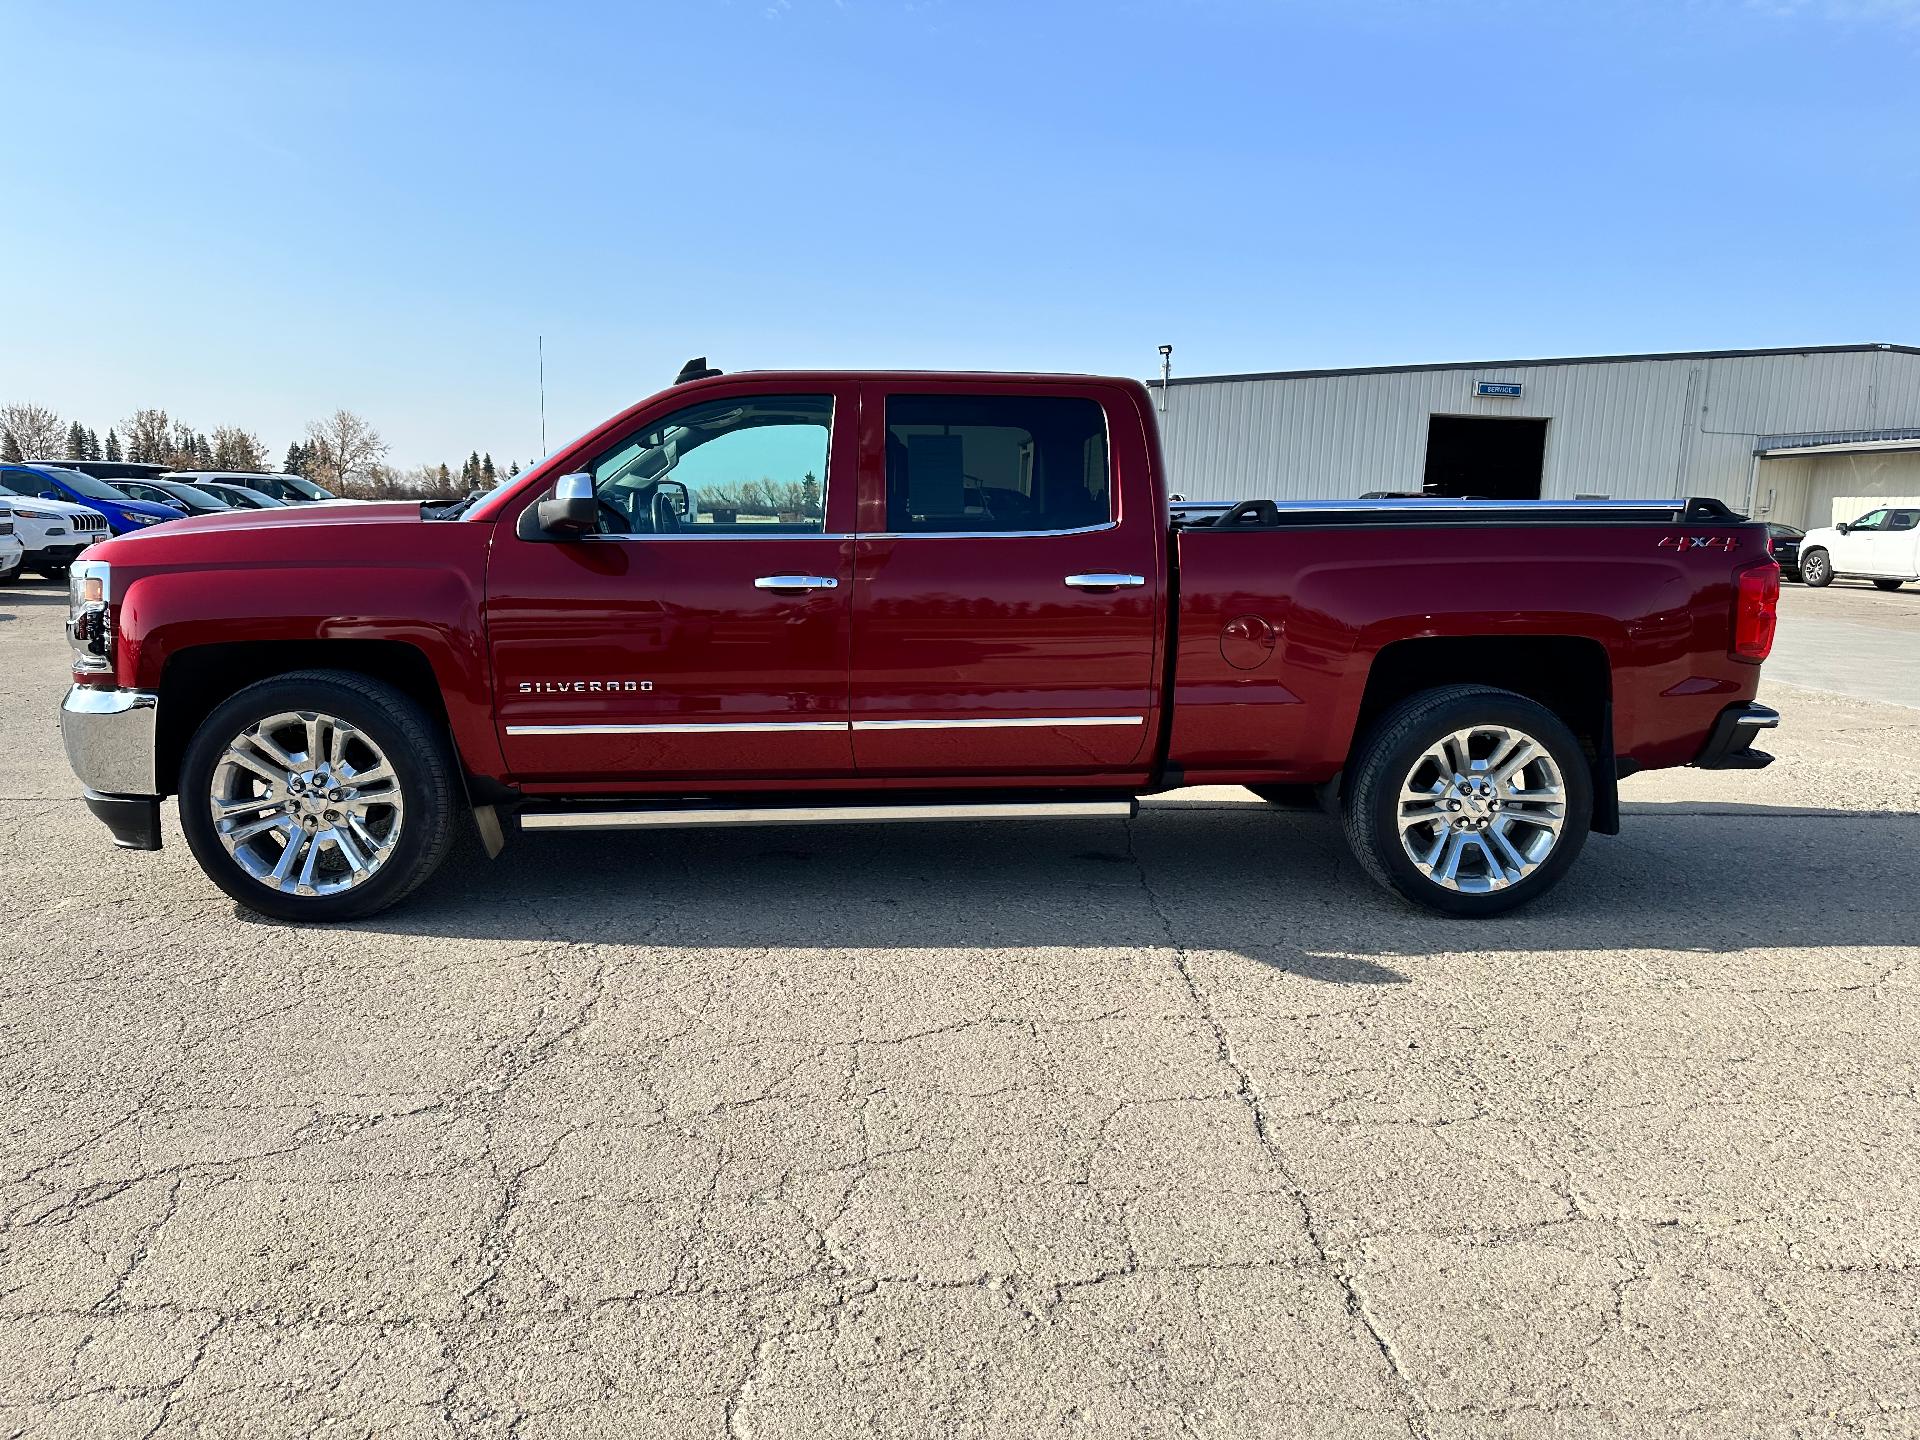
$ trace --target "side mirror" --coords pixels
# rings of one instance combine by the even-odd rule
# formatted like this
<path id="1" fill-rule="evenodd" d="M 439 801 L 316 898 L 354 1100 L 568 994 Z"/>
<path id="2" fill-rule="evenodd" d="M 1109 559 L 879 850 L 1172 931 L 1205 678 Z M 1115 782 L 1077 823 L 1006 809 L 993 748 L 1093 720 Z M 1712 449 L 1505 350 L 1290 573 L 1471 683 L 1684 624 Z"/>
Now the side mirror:
<path id="1" fill-rule="evenodd" d="M 593 531 L 599 516 L 592 474 L 576 473 L 559 477 L 554 497 L 538 502 L 536 509 L 538 528 L 548 535 L 570 537 Z"/>
<path id="2" fill-rule="evenodd" d="M 46 500 L 57 500 L 63 497 L 58 492 L 52 489 L 45 489 L 39 493 L 39 498 Z"/>
<path id="3" fill-rule="evenodd" d="M 1851 524 L 1847 523 L 1838 523 L 1835 528 L 1839 534 L 1845 535 L 1850 533 L 1852 528 Z"/>

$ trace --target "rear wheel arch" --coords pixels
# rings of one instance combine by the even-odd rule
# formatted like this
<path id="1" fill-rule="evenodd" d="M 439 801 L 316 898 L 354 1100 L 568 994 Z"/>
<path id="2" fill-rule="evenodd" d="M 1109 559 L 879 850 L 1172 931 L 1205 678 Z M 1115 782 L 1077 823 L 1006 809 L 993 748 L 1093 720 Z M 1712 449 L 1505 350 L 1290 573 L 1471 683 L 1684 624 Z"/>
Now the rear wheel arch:
<path id="1" fill-rule="evenodd" d="M 1618 833 L 1617 777 L 1612 720 L 1613 681 L 1611 656 L 1602 642 L 1589 636 L 1444 636 L 1407 639 L 1384 645 L 1373 657 L 1343 776 L 1352 775 L 1356 761 L 1384 716 L 1415 695 L 1445 687 L 1465 685 L 1489 687 L 1517 694 L 1548 709 L 1571 730 L 1591 768 L 1594 796 L 1592 830 L 1605 834 Z"/>

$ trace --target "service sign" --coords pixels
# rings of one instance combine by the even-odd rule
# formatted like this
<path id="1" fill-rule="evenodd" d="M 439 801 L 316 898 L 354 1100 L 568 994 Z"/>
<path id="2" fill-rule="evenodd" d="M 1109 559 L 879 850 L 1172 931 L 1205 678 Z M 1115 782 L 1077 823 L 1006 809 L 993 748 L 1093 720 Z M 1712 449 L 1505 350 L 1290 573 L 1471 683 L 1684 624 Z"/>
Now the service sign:
<path id="1" fill-rule="evenodd" d="M 1523 385 L 1519 382 L 1504 382 L 1480 381 L 1476 383 L 1475 391 L 1476 397 L 1520 398 L 1523 393 Z"/>

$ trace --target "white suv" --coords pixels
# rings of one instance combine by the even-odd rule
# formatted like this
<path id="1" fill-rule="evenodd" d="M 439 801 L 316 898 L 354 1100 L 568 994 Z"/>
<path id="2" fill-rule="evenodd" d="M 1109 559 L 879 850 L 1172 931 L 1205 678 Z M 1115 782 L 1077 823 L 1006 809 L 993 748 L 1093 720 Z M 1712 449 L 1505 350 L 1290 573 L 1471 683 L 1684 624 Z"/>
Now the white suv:
<path id="1" fill-rule="evenodd" d="M 90 544 L 109 538 L 110 532 L 106 518 L 99 512 L 73 502 L 39 498 L 40 476 L 19 480 L 29 472 L 0 468 L 0 504 L 10 508 L 14 534 L 24 550 L 23 567 L 48 578 L 63 579 L 72 561 Z"/>
<path id="2" fill-rule="evenodd" d="M 0 583 L 10 582 L 19 576 L 26 552 L 14 532 L 14 523 L 10 504 L 4 499 L 0 499 Z"/>

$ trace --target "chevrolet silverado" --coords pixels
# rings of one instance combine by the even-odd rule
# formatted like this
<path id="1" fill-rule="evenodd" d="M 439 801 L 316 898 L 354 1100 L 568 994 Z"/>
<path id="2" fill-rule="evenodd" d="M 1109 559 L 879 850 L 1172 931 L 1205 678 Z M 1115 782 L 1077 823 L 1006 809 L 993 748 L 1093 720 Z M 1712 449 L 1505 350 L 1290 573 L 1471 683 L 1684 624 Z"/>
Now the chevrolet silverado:
<path id="1" fill-rule="evenodd" d="M 361 917 L 393 904 L 430 877 L 463 827 L 495 855 L 512 835 L 556 829 L 1129 816 L 1139 796 L 1195 784 L 1241 784 L 1276 804 L 1316 803 L 1336 813 L 1365 871 L 1404 897 L 1447 913 L 1486 916 L 1539 896 L 1567 871 L 1590 832 L 1617 833 L 1619 779 L 1656 766 L 1764 766 L 1750 742 L 1778 717 L 1754 698 L 1774 629 L 1779 576 L 1763 529 L 1714 501 L 1169 503 L 1150 391 L 1130 380 L 1042 375 L 711 371 L 696 361 L 678 382 L 494 490 L 459 501 L 304 507 L 200 516 L 96 545 L 73 567 L 64 741 L 89 805 L 126 849 L 158 849 L 160 799 L 177 794 L 180 831 L 212 881 L 252 910 L 299 921 Z"/>

